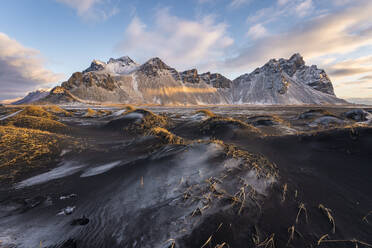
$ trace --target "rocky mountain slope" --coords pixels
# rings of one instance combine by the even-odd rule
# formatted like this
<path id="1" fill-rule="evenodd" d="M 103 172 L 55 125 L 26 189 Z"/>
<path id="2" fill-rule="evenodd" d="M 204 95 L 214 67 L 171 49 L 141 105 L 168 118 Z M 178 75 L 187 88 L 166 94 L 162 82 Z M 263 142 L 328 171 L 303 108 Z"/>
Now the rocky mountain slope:
<path id="1" fill-rule="evenodd" d="M 44 98 L 49 95 L 50 91 L 50 89 L 40 89 L 29 93 L 23 98 L 20 100 L 11 103 L 14 105 L 26 104 L 35 102 L 43 98 Z"/>
<path id="2" fill-rule="evenodd" d="M 316 65 L 306 66 L 302 56 L 298 54 L 294 54 L 290 59 L 271 60 L 262 67 L 255 70 L 251 73 L 242 75 L 233 81 L 233 95 L 234 103 L 271 104 L 340 104 L 347 103 L 343 100 L 335 96 L 332 84 L 324 70 L 318 69 Z"/>
<path id="3" fill-rule="evenodd" d="M 262 67 L 255 70 L 251 73 L 243 75 L 232 81 L 220 74 L 208 72 L 201 74 L 195 69 L 179 72 L 166 64 L 160 58 L 152 58 L 140 66 L 127 56 L 116 59 L 111 58 L 107 63 L 96 60 L 92 62 L 90 67 L 82 72 L 76 72 L 57 89 L 59 93 L 63 87 L 63 95 L 51 93 L 52 97 L 48 96 L 43 101 L 56 103 L 80 101 L 85 102 L 130 103 L 147 104 L 185 105 L 208 104 L 345 104 L 344 100 L 337 98 L 334 93 L 332 84 L 325 71 L 314 66 L 306 66 L 302 56 L 296 53 L 289 59 L 272 59 Z"/>

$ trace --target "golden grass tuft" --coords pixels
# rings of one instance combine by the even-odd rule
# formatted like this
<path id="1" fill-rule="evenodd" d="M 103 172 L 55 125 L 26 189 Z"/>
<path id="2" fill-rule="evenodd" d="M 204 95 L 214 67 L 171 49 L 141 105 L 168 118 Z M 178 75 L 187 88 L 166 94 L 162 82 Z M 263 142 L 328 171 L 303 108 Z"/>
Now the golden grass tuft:
<path id="1" fill-rule="evenodd" d="M 6 126 L 12 126 L 22 128 L 27 128 L 58 133 L 65 133 L 71 129 L 64 124 L 55 120 L 42 117 L 31 116 L 23 115 L 17 115 L 8 119 L 3 122 Z"/>
<path id="2" fill-rule="evenodd" d="M 255 127 L 240 120 L 231 118 L 225 117 L 214 116 L 209 118 L 201 123 L 200 129 L 203 134 L 209 134 L 213 135 L 216 134 L 217 129 L 222 128 L 227 126 L 231 126 L 236 128 L 241 129 L 247 130 L 255 134 L 259 134 L 261 133 L 259 129 Z"/>
<path id="3" fill-rule="evenodd" d="M 30 116 L 41 117 L 55 120 L 58 118 L 54 115 L 48 112 L 41 107 L 37 106 L 26 106 L 20 114 L 21 115 L 26 115 Z"/>
<path id="4" fill-rule="evenodd" d="M 90 108 L 88 108 L 86 113 L 85 113 L 84 117 L 94 117 L 98 115 L 98 112 Z"/>
<path id="5" fill-rule="evenodd" d="M 0 126 L 0 176 L 4 179 L 12 179 L 20 173 L 36 168 L 44 166 L 49 162 L 58 156 L 65 147 L 70 147 L 78 148 L 79 142 L 71 137 L 38 130 L 23 128 L 19 128 L 11 126 Z"/>
<path id="6" fill-rule="evenodd" d="M 212 110 L 207 109 L 202 109 L 198 110 L 194 113 L 198 114 L 200 113 L 206 115 L 204 116 L 213 117 L 217 116 L 211 111 Z"/>
<path id="7" fill-rule="evenodd" d="M 56 105 L 47 105 L 43 107 L 46 111 L 51 112 L 53 114 L 62 115 L 66 117 L 68 117 L 72 116 L 72 114 L 64 109 Z"/>
<path id="8" fill-rule="evenodd" d="M 213 140 L 208 142 L 218 144 L 224 148 L 224 152 L 226 156 L 242 160 L 243 165 L 247 167 L 256 171 L 257 176 L 264 177 L 268 179 L 277 177 L 277 170 L 276 166 L 263 156 L 257 154 L 249 153 L 248 151 L 242 150 L 235 146 L 230 144 L 225 144 L 221 141 Z"/>
<path id="9" fill-rule="evenodd" d="M 134 111 L 136 109 L 133 105 L 127 104 L 129 105 L 125 105 L 124 108 L 129 111 Z"/>
<path id="10" fill-rule="evenodd" d="M 142 109 L 136 109 L 134 110 L 129 110 L 123 114 L 125 116 L 130 114 L 135 113 L 143 115 L 143 117 L 140 122 L 135 121 L 135 122 L 129 124 L 128 126 L 124 127 L 125 132 L 126 131 L 143 134 L 156 127 L 164 127 L 168 124 L 168 120 L 165 116 L 158 115 L 148 110 Z"/>
<path id="11" fill-rule="evenodd" d="M 177 136 L 170 132 L 166 129 L 161 127 L 156 127 L 151 129 L 145 134 L 155 136 L 161 139 L 163 143 L 170 144 L 185 144 L 185 142 L 181 137 Z"/>

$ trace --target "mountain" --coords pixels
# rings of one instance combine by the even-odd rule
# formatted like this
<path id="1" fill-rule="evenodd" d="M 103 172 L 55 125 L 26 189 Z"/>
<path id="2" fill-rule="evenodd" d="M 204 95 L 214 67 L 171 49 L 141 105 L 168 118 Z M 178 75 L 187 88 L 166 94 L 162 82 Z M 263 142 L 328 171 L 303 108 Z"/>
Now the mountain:
<path id="1" fill-rule="evenodd" d="M 56 86 L 56 87 L 52 89 L 48 95 L 42 99 L 41 99 L 37 102 L 42 103 L 50 103 L 57 104 L 76 103 L 85 103 L 84 101 L 71 94 L 68 90 L 63 87 L 59 86 Z"/>
<path id="2" fill-rule="evenodd" d="M 124 57 L 116 60 L 110 59 L 107 64 L 96 60 L 92 62 L 91 66 L 83 72 L 76 72 L 65 82 L 61 86 L 74 96 L 85 101 L 94 102 L 109 102 L 153 104 L 227 104 L 231 102 L 231 94 L 227 87 L 231 87 L 231 81 L 224 77 L 218 74 L 210 74 L 202 76 L 198 74 L 197 70 L 193 70 L 193 73 L 185 72 L 180 73 L 173 68 L 167 65 L 160 58 L 152 58 L 140 66 L 128 57 Z"/>
<path id="3" fill-rule="evenodd" d="M 16 105 L 25 104 L 29 104 L 37 101 L 44 98 L 48 95 L 49 95 L 50 89 L 40 89 L 29 93 L 23 98 L 17 101 L 11 103 L 11 104 Z"/>
<path id="4" fill-rule="evenodd" d="M 241 76 L 232 81 L 218 73 L 199 73 L 196 69 L 192 69 L 180 72 L 166 64 L 160 58 L 153 58 L 140 65 L 127 56 L 116 59 L 111 58 L 107 63 L 96 60 L 92 61 L 90 67 L 83 71 L 74 73 L 67 81 L 62 83 L 55 94 L 56 88 L 51 91 L 50 95 L 40 101 L 46 102 L 61 103 L 65 102 L 114 103 L 156 104 L 177 105 L 218 104 L 345 104 L 345 101 L 335 96 L 332 83 L 324 70 L 318 69 L 316 65 L 306 66 L 301 54 L 294 54 L 290 59 L 272 59 L 262 67 Z"/>
<path id="5" fill-rule="evenodd" d="M 256 104 L 345 104 L 347 102 L 335 96 L 332 84 L 324 70 L 318 69 L 316 65 L 306 66 L 301 54 L 295 54 L 289 59 L 272 59 L 262 67 L 255 70 L 251 73 L 242 75 L 233 81 L 233 95 L 234 103 L 239 104 L 243 103 Z"/>

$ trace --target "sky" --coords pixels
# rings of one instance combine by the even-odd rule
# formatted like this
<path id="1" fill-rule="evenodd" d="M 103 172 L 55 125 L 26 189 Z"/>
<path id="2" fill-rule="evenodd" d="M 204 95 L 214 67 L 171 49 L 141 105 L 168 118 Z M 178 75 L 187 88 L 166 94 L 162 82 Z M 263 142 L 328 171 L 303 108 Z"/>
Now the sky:
<path id="1" fill-rule="evenodd" d="M 249 73 L 273 58 L 288 58 L 295 53 L 300 53 L 308 65 L 315 64 L 326 70 L 332 81 L 338 97 L 360 101 L 372 101 L 372 0 L 174 0 L 5 0 L 0 2 L 0 100 L 18 98 L 35 89 L 53 87 L 68 79 L 72 73 L 86 69 L 93 59 L 105 61 L 127 55 L 137 62 L 142 63 L 153 57 L 160 57 L 164 62 L 180 71 L 195 68 L 202 72 L 210 71 L 219 72 L 231 79 L 245 73 Z"/>

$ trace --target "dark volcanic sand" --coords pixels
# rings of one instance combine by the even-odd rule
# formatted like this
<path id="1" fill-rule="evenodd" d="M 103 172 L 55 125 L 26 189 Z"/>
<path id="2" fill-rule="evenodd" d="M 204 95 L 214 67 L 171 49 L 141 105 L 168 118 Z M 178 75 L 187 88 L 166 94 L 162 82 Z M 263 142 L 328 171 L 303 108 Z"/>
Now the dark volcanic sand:
<path id="1" fill-rule="evenodd" d="M 242 160 L 227 157 L 219 145 L 204 143 L 188 145 L 163 145 L 156 137 L 129 134 L 104 127 L 111 118 L 65 118 L 65 122 L 77 128 L 79 135 L 93 146 L 82 153 L 70 152 L 60 158 L 60 162 L 51 164 L 49 173 L 44 170 L 25 175 L 14 184 L 1 185 L 0 198 L 0 247 L 173 247 L 219 247 L 273 247 L 312 247 L 318 247 L 317 241 L 325 234 L 330 235 L 323 240 L 340 240 L 336 242 L 322 242 L 319 247 L 367 247 L 372 243 L 372 215 L 363 219 L 372 209 L 372 127 L 342 128 L 309 128 L 307 124 L 314 120 L 297 120 L 299 114 L 305 112 L 309 108 L 239 108 L 214 108 L 216 112 L 246 121 L 250 117 L 275 114 L 291 125 L 275 125 L 266 121 L 256 122 L 267 126 L 257 126 L 264 132 L 275 136 L 257 136 L 243 130 L 238 130 L 229 126 L 218 130 L 212 135 L 202 135 L 198 129 L 201 119 L 193 114 L 193 109 L 154 109 L 155 112 L 165 113 L 173 122 L 169 130 L 182 137 L 189 139 L 202 139 L 219 138 L 226 144 L 234 144 L 240 149 L 264 156 L 277 166 L 278 177 L 257 179 L 252 169 L 238 165 Z M 228 196 L 238 195 L 243 186 L 246 197 L 243 206 L 232 201 Z M 329 208 L 335 223 L 335 233 L 332 232 L 332 224 L 319 207 L 319 203 Z M 338 116 L 349 109 L 333 108 L 329 110 Z M 305 133 L 287 135 L 279 135 L 289 130 Z M 249 197 L 248 190 L 254 190 L 254 197 Z M 291 240 L 290 236 L 292 225 L 295 231 Z M 301 203 L 305 208 L 298 214 Z M 78 125 L 79 121 L 91 125 Z M 351 242 L 354 239 L 365 243 Z M 284 184 L 287 189 L 283 196 Z"/>

